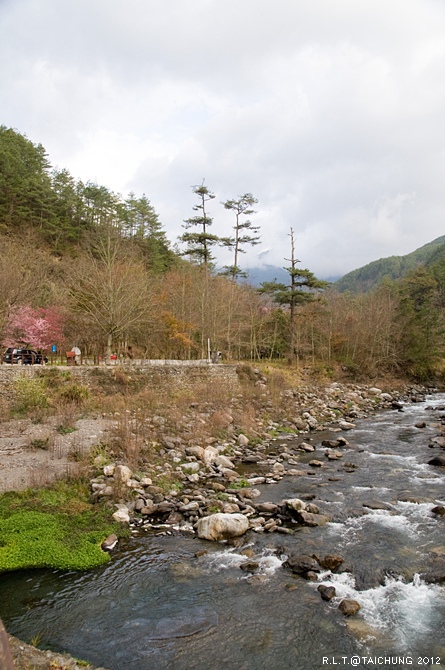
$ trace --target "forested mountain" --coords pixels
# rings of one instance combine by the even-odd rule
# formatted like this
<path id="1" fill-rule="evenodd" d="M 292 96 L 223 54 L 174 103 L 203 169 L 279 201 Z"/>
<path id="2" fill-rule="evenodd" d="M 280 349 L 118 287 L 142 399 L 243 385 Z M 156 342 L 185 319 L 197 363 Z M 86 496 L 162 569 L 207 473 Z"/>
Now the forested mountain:
<path id="1" fill-rule="evenodd" d="M 445 235 L 444 235 L 408 254 L 403 256 L 392 256 L 374 261 L 343 276 L 335 283 L 335 287 L 339 292 L 349 291 L 356 293 L 365 292 L 375 288 L 384 279 L 396 280 L 406 276 L 408 272 L 421 265 L 427 266 L 445 257 Z"/>

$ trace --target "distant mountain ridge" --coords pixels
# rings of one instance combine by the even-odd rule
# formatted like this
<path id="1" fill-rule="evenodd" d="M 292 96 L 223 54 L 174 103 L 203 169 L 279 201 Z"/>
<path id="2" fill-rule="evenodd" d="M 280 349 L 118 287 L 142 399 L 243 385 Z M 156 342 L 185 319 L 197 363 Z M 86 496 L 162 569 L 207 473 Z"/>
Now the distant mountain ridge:
<path id="1" fill-rule="evenodd" d="M 420 265 L 428 266 L 445 256 L 445 234 L 426 244 L 412 252 L 403 256 L 392 256 L 374 261 L 362 267 L 348 273 L 335 282 L 334 287 L 340 292 L 350 291 L 354 293 L 361 293 L 369 291 L 378 285 L 385 277 L 393 280 L 402 278 L 411 270 Z"/>

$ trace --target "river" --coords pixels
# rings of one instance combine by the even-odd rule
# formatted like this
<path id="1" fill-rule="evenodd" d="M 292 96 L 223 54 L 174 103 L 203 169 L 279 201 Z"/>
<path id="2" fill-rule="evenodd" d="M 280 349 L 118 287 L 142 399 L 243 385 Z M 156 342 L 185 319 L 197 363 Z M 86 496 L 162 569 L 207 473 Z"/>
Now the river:
<path id="1" fill-rule="evenodd" d="M 437 433 L 445 397 L 437 394 L 420 403 L 406 405 L 403 412 L 389 411 L 357 422 L 357 428 L 344 434 L 350 443 L 340 461 L 326 461 L 326 465 L 302 477 L 284 477 L 279 483 L 261 486 L 261 500 L 275 502 L 289 497 L 314 496 L 314 503 L 332 519 L 326 526 L 300 529 L 292 535 L 250 532 L 240 547 L 205 542 L 192 535 L 137 535 L 123 543 L 106 566 L 84 573 L 49 571 L 29 571 L 2 575 L 0 582 L 0 615 L 11 634 L 114 670 L 198 670 L 234 668 L 241 670 L 308 670 L 342 666 L 399 668 L 445 666 L 445 585 L 425 583 L 419 575 L 428 570 L 433 558 L 445 551 L 445 519 L 430 512 L 435 505 L 445 505 L 445 469 L 426 465 L 437 451 L 427 446 Z M 291 553 L 340 554 L 346 559 L 341 573 L 321 572 L 317 581 L 308 581 L 294 575 L 281 564 Z M 362 609 L 354 617 L 345 617 L 337 608 L 343 597 L 357 599 Z M 317 588 L 321 583 L 335 586 L 337 595 L 330 603 L 322 600 Z M 323 459 L 321 439 L 340 435 L 312 433 L 316 457 Z M 258 569 L 252 573 L 239 568 L 248 561 L 258 563 Z M 314 453 L 300 456 L 301 464 L 314 458 Z M 414 426 L 423 420 L 427 425 L 423 429 Z"/>

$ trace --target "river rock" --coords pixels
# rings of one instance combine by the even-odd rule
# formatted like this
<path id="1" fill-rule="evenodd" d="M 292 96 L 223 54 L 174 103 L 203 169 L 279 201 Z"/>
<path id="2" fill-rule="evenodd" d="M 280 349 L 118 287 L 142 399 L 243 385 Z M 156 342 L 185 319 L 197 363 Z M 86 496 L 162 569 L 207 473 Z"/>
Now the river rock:
<path id="1" fill-rule="evenodd" d="M 116 521 L 120 523 L 124 523 L 125 524 L 130 522 L 130 514 L 128 508 L 124 505 L 119 505 L 119 507 L 116 512 L 113 513 L 112 518 Z"/>
<path id="2" fill-rule="evenodd" d="M 309 453 L 315 451 L 315 447 L 312 445 L 306 442 L 302 442 L 298 445 L 298 449 Z"/>
<path id="3" fill-rule="evenodd" d="M 242 433 L 238 435 L 237 441 L 239 446 L 244 447 L 248 445 L 249 443 L 249 439 Z"/>
<path id="4" fill-rule="evenodd" d="M 336 595 L 336 591 L 334 587 L 325 585 L 320 585 L 317 590 L 320 594 L 322 599 L 326 601 L 329 601 L 333 599 Z"/>
<path id="5" fill-rule="evenodd" d="M 191 461 L 193 462 L 182 463 L 180 466 L 183 471 L 188 474 L 197 473 L 200 469 L 200 464 L 195 461 Z"/>
<path id="6" fill-rule="evenodd" d="M 441 467 L 445 467 L 445 455 L 443 455 L 439 454 L 433 458 L 428 461 L 429 465 Z"/>
<path id="7" fill-rule="evenodd" d="M 432 438 L 431 443 L 429 446 L 434 448 L 435 447 L 445 448 L 445 437 L 441 436 L 436 436 Z"/>
<path id="8" fill-rule="evenodd" d="M 223 455 L 218 455 L 215 459 L 214 463 L 218 466 L 222 468 L 234 469 L 234 465 L 233 463 L 230 459 Z"/>
<path id="9" fill-rule="evenodd" d="M 282 506 L 283 505 L 290 510 L 295 511 L 293 512 L 298 512 L 306 509 L 306 503 L 300 499 L 296 498 L 292 499 L 287 499 L 282 502 Z"/>
<path id="10" fill-rule="evenodd" d="M 112 463 L 114 464 L 109 464 L 104 466 L 103 469 L 103 474 L 108 477 L 112 477 L 113 476 L 115 472 L 116 464 Z"/>
<path id="11" fill-rule="evenodd" d="M 276 514 L 278 510 L 278 505 L 275 504 L 271 502 L 260 502 L 255 505 L 256 510 L 261 514 Z"/>
<path id="12" fill-rule="evenodd" d="M 357 613 L 361 608 L 360 604 L 356 600 L 350 599 L 345 599 L 340 602 L 338 609 L 346 616 L 351 616 Z"/>
<path id="13" fill-rule="evenodd" d="M 325 455 L 328 459 L 329 460 L 337 460 L 342 458 L 343 457 L 343 453 L 341 451 L 333 449 L 327 449 L 325 453 Z"/>
<path id="14" fill-rule="evenodd" d="M 147 516 L 155 514 L 157 510 L 157 505 L 151 499 L 147 499 L 144 504 L 140 509 L 140 513 Z"/>
<path id="15" fill-rule="evenodd" d="M 228 502 L 224 502 L 222 511 L 225 513 L 230 514 L 238 513 L 240 512 L 240 508 L 236 503 Z"/>
<path id="16" fill-rule="evenodd" d="M 132 478 L 132 472 L 128 466 L 122 465 L 116 465 L 114 472 L 114 477 L 116 481 L 125 484 Z"/>
<path id="17" fill-rule="evenodd" d="M 335 571 L 339 566 L 343 564 L 344 560 L 343 556 L 333 554 L 329 554 L 319 560 L 320 565 L 325 569 Z"/>
<path id="18" fill-rule="evenodd" d="M 342 430 L 346 430 L 345 431 L 354 429 L 356 426 L 354 423 L 345 421 L 344 420 L 340 420 L 339 422 L 338 420 L 338 425 Z"/>
<path id="19" fill-rule="evenodd" d="M 313 527 L 324 525 L 329 522 L 329 517 L 322 514 L 314 514 L 303 510 L 296 513 L 295 516 L 296 520 L 303 525 Z"/>
<path id="20" fill-rule="evenodd" d="M 323 465 L 324 464 L 320 461 L 316 459 L 312 459 L 308 464 L 309 466 L 314 467 L 322 467 Z"/>
<path id="21" fill-rule="evenodd" d="M 215 461 L 215 460 L 219 455 L 219 453 L 217 449 L 211 446 L 209 446 L 205 448 L 203 455 L 203 460 L 206 465 L 212 465 Z"/>
<path id="22" fill-rule="evenodd" d="M 203 447 L 197 446 L 189 446 L 191 447 L 187 447 L 185 451 L 187 455 L 192 456 L 198 459 L 203 460 L 204 460 L 204 455 L 205 451 Z"/>
<path id="23" fill-rule="evenodd" d="M 244 514 L 233 514 L 217 513 L 206 517 L 201 518 L 198 522 L 196 526 L 198 537 L 212 541 L 221 541 L 240 536 L 246 533 L 249 528 L 249 520 Z"/>
<path id="24" fill-rule="evenodd" d="M 441 505 L 439 505 L 432 508 L 431 512 L 437 516 L 443 517 L 444 515 L 445 517 L 445 507 Z"/>
<path id="25" fill-rule="evenodd" d="M 111 534 L 102 542 L 101 547 L 103 551 L 111 551 L 114 549 L 118 542 L 118 538 L 115 534 Z"/>
<path id="26" fill-rule="evenodd" d="M 298 554 L 294 555 L 291 555 L 283 564 L 284 567 L 289 567 L 293 573 L 305 576 L 308 572 L 319 573 L 320 571 L 320 567 L 317 561 L 314 557 L 304 554 Z"/>

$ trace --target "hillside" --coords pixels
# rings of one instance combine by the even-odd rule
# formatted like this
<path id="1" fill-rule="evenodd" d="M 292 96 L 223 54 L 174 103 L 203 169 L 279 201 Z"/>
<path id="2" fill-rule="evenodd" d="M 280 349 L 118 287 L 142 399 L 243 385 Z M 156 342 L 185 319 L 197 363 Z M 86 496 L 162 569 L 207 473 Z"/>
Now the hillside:
<path id="1" fill-rule="evenodd" d="M 335 288 L 340 292 L 349 291 L 355 293 L 367 292 L 376 286 L 385 278 L 393 280 L 402 278 L 411 270 L 420 265 L 428 266 L 444 257 L 445 257 L 445 235 L 426 244 L 412 252 L 403 256 L 392 256 L 374 261 L 345 275 L 335 283 Z"/>

